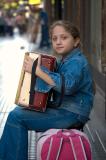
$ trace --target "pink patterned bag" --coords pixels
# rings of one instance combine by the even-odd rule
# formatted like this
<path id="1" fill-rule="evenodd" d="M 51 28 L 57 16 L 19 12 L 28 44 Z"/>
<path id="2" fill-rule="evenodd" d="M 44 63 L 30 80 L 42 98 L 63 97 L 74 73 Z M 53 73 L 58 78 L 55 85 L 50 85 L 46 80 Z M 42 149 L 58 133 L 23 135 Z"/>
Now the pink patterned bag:
<path id="1" fill-rule="evenodd" d="M 37 160 L 92 160 L 91 150 L 91 146 L 87 136 L 86 134 L 82 132 L 75 129 L 66 130 L 60 129 L 49 129 L 48 131 L 44 132 L 40 138 L 39 138 L 37 146 Z"/>

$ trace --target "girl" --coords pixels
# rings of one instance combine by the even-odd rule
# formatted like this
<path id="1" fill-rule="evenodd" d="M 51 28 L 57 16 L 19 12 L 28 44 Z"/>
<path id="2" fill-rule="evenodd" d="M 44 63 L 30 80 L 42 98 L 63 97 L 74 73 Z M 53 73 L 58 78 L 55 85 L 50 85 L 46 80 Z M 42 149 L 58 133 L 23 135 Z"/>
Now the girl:
<path id="1" fill-rule="evenodd" d="M 36 86 L 35 90 L 47 92 L 53 87 L 55 99 L 56 103 L 59 98 L 61 90 L 62 81 L 61 74 L 64 76 L 65 84 L 65 91 L 62 103 L 59 108 L 47 108 L 46 112 L 42 113 L 25 110 L 18 106 L 12 111 L 10 113 L 8 117 L 0 143 L 0 160 L 28 160 L 28 130 L 42 131 L 46 131 L 47 129 L 54 128 L 68 128 L 77 123 L 81 123 L 85 124 L 88 120 L 93 104 L 93 83 L 91 74 L 88 62 L 82 52 L 80 48 L 80 35 L 78 29 L 68 21 L 57 21 L 51 26 L 50 31 L 50 35 L 53 48 L 56 53 L 62 57 L 60 62 L 55 73 L 49 71 L 45 68 L 40 65 L 40 55 L 39 57 L 38 64 L 35 73 L 40 79 L 41 81 L 46 82 L 41 85 Z M 33 60 L 31 58 L 27 58 L 24 63 L 24 70 L 30 73 L 33 64 Z"/>

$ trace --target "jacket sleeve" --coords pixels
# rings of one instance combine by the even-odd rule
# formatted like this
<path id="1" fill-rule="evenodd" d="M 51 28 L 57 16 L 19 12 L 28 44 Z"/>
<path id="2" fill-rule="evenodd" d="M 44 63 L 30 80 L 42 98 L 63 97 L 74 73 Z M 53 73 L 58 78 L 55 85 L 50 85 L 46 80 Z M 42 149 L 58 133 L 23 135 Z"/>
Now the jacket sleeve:
<path id="1" fill-rule="evenodd" d="M 79 82 L 81 80 L 82 76 L 82 71 L 80 63 L 79 65 L 77 61 L 76 63 L 74 62 L 73 64 L 73 62 L 69 64 L 67 68 L 67 66 L 64 66 L 64 70 L 60 73 L 52 72 L 47 69 L 44 67 L 42 67 L 42 70 L 50 76 L 53 80 L 55 84 L 54 86 L 49 85 L 45 82 L 39 78 L 38 77 L 35 89 L 39 91 L 47 92 L 52 88 L 58 92 L 61 92 L 62 80 L 61 73 L 64 77 L 65 82 L 65 95 L 69 95 L 72 94 L 77 91 Z"/>
<path id="2" fill-rule="evenodd" d="M 59 73 L 52 72 L 47 69 L 48 68 L 42 67 L 41 67 L 43 71 L 49 75 L 52 79 L 54 81 L 55 85 L 50 85 L 45 82 L 45 81 L 40 78 L 37 78 L 36 81 L 35 87 L 35 91 L 37 91 L 45 93 L 49 91 L 53 88 L 59 92 L 61 91 L 61 84 L 62 84 L 61 80 L 62 82 L 61 77 Z"/>

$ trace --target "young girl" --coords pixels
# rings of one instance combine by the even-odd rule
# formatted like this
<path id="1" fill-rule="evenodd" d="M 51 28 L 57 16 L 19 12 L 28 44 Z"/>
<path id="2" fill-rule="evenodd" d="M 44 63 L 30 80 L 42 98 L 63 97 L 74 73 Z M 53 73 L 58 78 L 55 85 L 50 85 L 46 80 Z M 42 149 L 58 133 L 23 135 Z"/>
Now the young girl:
<path id="1" fill-rule="evenodd" d="M 80 48 L 80 35 L 78 29 L 73 25 L 69 22 L 65 21 L 57 21 L 51 26 L 50 30 L 50 34 L 52 45 L 54 50 L 57 54 L 62 56 L 62 60 L 58 64 L 56 72 L 51 72 L 46 69 L 40 65 L 41 58 L 39 57 L 38 64 L 35 73 L 41 80 L 45 82 L 43 85 L 39 85 L 34 88 L 37 90 L 46 92 L 53 88 L 54 91 L 55 101 L 58 102 L 60 95 L 62 82 L 61 73 L 64 77 L 65 88 L 63 100 L 61 106 L 58 108 L 47 108 L 46 112 L 42 113 L 25 110 L 18 106 L 12 111 L 10 113 L 7 119 L 2 137 L 0 143 L 0 160 L 28 160 L 28 130 L 42 131 L 46 131 L 47 129 L 54 128 L 69 128 L 74 124 L 81 123 L 85 124 L 88 120 L 93 104 L 93 84 L 92 77 L 88 62 L 82 52 Z M 32 68 L 33 62 L 32 58 L 27 58 L 24 63 L 24 70 L 30 73 Z"/>

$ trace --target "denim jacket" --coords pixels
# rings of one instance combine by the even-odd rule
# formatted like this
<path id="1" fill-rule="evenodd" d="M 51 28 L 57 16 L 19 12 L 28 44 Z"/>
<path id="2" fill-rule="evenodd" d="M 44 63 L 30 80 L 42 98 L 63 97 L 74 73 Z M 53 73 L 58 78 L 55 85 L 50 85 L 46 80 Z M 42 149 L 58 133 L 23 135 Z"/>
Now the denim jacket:
<path id="1" fill-rule="evenodd" d="M 42 70 L 48 74 L 54 80 L 55 84 L 55 86 L 48 85 L 48 84 L 39 78 L 37 79 L 35 87 L 35 90 L 41 92 L 45 93 L 51 90 L 51 88 L 53 88 L 55 96 L 55 101 L 57 101 L 58 102 L 60 95 L 62 83 L 61 73 L 64 77 L 65 81 L 65 87 L 63 100 L 61 106 L 57 109 L 61 108 L 65 109 L 71 112 L 73 112 L 86 117 L 89 117 L 89 115 L 93 105 L 93 97 L 94 99 L 93 90 L 93 84 L 92 75 L 90 69 L 90 67 L 86 58 L 82 52 L 79 48 L 75 48 L 77 49 L 74 49 L 58 64 L 56 72 L 52 72 L 48 70 L 44 67 L 42 65 Z"/>

